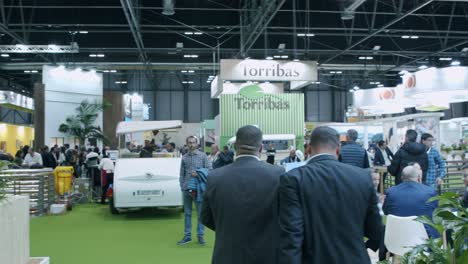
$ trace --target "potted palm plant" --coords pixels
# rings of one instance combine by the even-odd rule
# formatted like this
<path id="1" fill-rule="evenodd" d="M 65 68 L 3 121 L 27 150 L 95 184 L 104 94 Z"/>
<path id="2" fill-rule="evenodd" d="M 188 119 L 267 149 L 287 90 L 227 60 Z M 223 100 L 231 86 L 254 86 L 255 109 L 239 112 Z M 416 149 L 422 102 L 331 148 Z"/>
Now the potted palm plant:
<path id="1" fill-rule="evenodd" d="M 429 199 L 428 202 L 438 200 L 439 205 L 434 211 L 432 220 L 425 216 L 418 217 L 417 221 L 427 224 L 435 228 L 443 237 L 435 239 L 430 238 L 424 244 L 416 246 L 402 258 L 402 264 L 423 264 L 427 263 L 436 264 L 449 264 L 468 263 L 468 209 L 463 206 L 463 203 L 456 193 L 448 192 L 439 196 Z"/>
<path id="2" fill-rule="evenodd" d="M 97 102 L 91 103 L 84 99 L 76 109 L 76 115 L 67 117 L 64 123 L 60 124 L 58 130 L 63 133 L 78 138 L 81 146 L 84 146 L 86 139 L 91 138 L 95 138 L 104 142 L 107 141 L 100 126 L 96 126 L 95 122 L 100 112 L 101 112 L 111 104 L 107 103 L 99 103 Z"/>

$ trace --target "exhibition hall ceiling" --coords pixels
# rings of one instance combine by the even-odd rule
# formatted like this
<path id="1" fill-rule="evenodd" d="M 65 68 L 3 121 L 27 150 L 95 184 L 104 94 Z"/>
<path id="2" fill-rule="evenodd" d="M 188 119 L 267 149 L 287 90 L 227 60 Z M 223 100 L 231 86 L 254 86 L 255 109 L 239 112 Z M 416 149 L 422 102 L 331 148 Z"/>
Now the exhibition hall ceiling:
<path id="1" fill-rule="evenodd" d="M 421 66 L 445 67 L 456 61 L 466 66 L 468 62 L 468 1 L 424 0 L 235 0 L 103 0 L 99 1 L 83 0 L 5 0 L 0 2 L 0 45 L 69 45 L 74 42 L 78 47 L 77 53 L 8 53 L 3 51 L 0 60 L 0 77 L 29 89 L 40 76 L 41 66 L 45 63 L 56 63 L 85 69 L 108 70 L 116 69 L 120 75 L 132 71 L 154 72 L 161 71 L 178 72 L 187 69 L 197 70 L 197 74 L 211 75 L 217 68 L 220 59 L 242 58 L 263 59 L 271 56 L 283 60 L 313 60 L 319 62 L 319 78 L 324 84 L 328 82 L 339 88 L 348 89 L 350 85 L 360 85 L 364 88 L 371 88 L 370 80 L 382 82 L 387 86 L 396 85 L 400 80 L 398 73 L 403 70 L 416 70 Z"/>

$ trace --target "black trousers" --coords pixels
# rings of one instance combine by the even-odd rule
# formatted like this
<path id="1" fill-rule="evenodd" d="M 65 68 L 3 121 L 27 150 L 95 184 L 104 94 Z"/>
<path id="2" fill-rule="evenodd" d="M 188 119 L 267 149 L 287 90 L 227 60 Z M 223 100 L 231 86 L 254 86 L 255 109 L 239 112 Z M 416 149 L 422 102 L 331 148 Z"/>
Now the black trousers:
<path id="1" fill-rule="evenodd" d="M 106 173 L 106 182 L 105 186 L 103 183 L 102 187 L 101 198 L 101 203 L 104 204 L 106 199 L 106 194 L 110 184 L 113 184 L 113 180 L 114 174 L 112 173 Z"/>

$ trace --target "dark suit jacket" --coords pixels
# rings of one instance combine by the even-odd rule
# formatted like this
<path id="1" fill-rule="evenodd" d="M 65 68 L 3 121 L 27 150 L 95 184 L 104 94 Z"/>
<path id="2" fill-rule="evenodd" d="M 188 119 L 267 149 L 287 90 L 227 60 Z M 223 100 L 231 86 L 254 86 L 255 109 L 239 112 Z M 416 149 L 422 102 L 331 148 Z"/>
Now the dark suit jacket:
<path id="1" fill-rule="evenodd" d="M 432 213 L 437 206 L 437 202 L 426 203 L 430 197 L 437 196 L 437 193 L 434 189 L 423 184 L 412 182 L 404 182 L 391 188 L 386 191 L 386 197 L 383 206 L 383 210 L 386 215 L 390 214 L 403 217 L 410 216 L 418 216 L 425 215 L 432 219 Z M 429 237 L 438 237 L 440 236 L 437 231 L 427 226 L 426 227 Z"/>
<path id="2" fill-rule="evenodd" d="M 376 147 L 375 150 L 374 165 L 379 166 L 384 166 L 385 164 L 385 160 L 383 156 L 382 150 L 380 148 Z M 387 147 L 385 150 L 385 151 L 387 154 L 390 161 L 392 161 L 394 157 L 393 154 L 389 148 Z"/>
<path id="3" fill-rule="evenodd" d="M 284 173 L 284 168 L 259 161 L 253 157 L 239 157 L 234 163 L 209 172 L 207 187 L 204 194 L 201 217 L 202 223 L 216 232 L 216 240 L 212 259 L 212 263 L 229 264 L 274 264 L 277 260 L 278 238 L 279 234 L 277 190 L 279 185 L 279 176 Z"/>
<path id="4" fill-rule="evenodd" d="M 364 241 L 364 237 L 377 241 L 381 239 L 382 224 L 377 205 L 377 198 L 369 172 L 358 167 L 340 163 L 333 155 L 323 155 L 312 158 L 305 166 L 290 171 L 280 178 L 280 223 L 281 229 L 279 263 L 284 264 L 316 264 L 351 263 L 360 264 L 371 263 L 367 251 Z"/>

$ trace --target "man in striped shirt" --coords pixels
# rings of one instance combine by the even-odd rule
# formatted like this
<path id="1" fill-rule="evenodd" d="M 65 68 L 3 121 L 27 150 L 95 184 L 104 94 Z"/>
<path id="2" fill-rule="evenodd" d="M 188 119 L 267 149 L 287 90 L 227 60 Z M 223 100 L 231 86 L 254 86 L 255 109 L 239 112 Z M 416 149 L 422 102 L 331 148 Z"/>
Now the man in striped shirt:
<path id="1" fill-rule="evenodd" d="M 424 133 L 421 137 L 421 143 L 425 145 L 427 150 L 428 160 L 428 168 L 426 176 L 426 180 L 424 184 L 431 187 L 435 189 L 441 184 L 446 173 L 445 168 L 445 162 L 442 158 L 437 150 L 433 145 L 435 141 L 433 136 L 428 133 Z"/>

